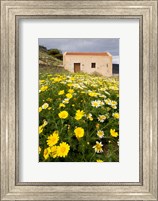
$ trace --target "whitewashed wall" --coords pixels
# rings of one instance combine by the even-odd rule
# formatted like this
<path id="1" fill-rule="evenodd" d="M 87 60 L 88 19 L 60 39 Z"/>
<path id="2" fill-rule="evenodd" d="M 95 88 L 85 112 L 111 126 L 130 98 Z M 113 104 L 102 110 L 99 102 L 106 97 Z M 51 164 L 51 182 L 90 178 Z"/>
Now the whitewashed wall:
<path id="1" fill-rule="evenodd" d="M 65 69 L 71 72 L 74 72 L 74 63 L 80 63 L 80 70 L 83 72 L 89 73 L 93 73 L 96 72 L 101 74 L 105 76 L 112 76 L 112 57 L 110 56 L 101 56 L 81 55 L 63 55 L 63 64 Z M 91 68 L 91 63 L 96 63 L 96 68 Z"/>

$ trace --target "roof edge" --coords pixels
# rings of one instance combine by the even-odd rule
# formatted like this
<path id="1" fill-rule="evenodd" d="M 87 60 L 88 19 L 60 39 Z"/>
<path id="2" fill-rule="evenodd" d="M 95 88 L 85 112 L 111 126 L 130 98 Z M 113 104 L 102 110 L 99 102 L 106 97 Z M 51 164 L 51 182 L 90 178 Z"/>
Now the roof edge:
<path id="1" fill-rule="evenodd" d="M 81 55 L 87 56 L 85 55 L 89 56 L 87 55 L 101 56 L 113 56 L 108 52 L 64 52 L 63 55 L 80 55 L 83 56 Z"/>

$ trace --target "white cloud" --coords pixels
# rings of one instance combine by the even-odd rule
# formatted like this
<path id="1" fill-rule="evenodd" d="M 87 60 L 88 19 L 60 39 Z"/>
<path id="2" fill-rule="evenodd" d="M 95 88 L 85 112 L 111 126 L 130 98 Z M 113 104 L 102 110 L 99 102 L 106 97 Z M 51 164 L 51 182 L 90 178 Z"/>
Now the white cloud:
<path id="1" fill-rule="evenodd" d="M 115 64 L 119 64 L 119 56 L 113 56 L 112 59 L 112 63 Z"/>

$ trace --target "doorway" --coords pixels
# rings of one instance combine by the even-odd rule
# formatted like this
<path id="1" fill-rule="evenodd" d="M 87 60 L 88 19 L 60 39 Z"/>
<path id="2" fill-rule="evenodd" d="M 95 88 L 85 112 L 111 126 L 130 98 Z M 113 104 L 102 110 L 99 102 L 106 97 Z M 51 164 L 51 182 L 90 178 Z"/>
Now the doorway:
<path id="1" fill-rule="evenodd" d="M 80 63 L 74 63 L 74 73 L 79 72 L 80 72 Z"/>

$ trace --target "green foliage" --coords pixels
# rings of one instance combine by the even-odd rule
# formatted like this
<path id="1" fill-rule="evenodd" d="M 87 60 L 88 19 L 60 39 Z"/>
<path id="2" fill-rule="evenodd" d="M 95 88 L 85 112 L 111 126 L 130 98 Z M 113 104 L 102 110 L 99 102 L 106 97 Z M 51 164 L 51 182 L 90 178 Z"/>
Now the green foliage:
<path id="1" fill-rule="evenodd" d="M 60 51 L 62 50 L 56 49 L 49 49 L 48 52 L 50 55 L 55 55 L 63 53 Z"/>
<path id="2" fill-rule="evenodd" d="M 63 60 L 63 54 L 58 54 L 54 55 L 54 57 L 60 60 Z"/>
<path id="3" fill-rule="evenodd" d="M 48 54 L 51 55 L 60 60 L 63 60 L 63 55 L 61 51 L 62 50 L 56 49 L 50 49 L 49 51 L 48 49 Z"/>

